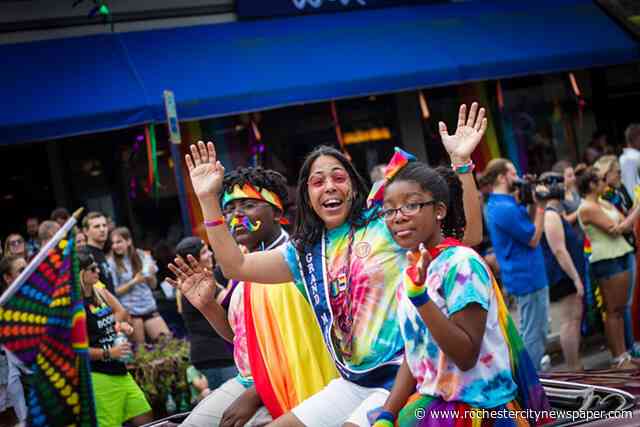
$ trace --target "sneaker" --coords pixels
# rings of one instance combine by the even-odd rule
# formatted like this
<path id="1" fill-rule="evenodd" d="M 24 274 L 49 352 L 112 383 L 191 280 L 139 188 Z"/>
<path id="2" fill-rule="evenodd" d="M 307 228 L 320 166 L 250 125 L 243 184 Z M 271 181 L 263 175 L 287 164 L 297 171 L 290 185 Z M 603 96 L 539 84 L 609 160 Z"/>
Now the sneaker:
<path id="1" fill-rule="evenodd" d="M 540 371 L 542 372 L 546 372 L 550 370 L 551 368 L 551 359 L 549 355 L 545 354 L 542 358 L 540 364 Z"/>
<path id="2" fill-rule="evenodd" d="M 625 370 L 629 370 L 636 369 L 639 367 L 629 358 L 625 358 L 616 363 L 612 364 L 612 369 Z"/>
<path id="3" fill-rule="evenodd" d="M 637 369 L 640 365 L 640 360 L 632 357 L 629 353 L 625 353 L 618 358 L 614 359 L 611 368 L 614 369 L 618 369 L 622 370 L 629 369 Z"/>
<path id="4" fill-rule="evenodd" d="M 640 358 L 640 344 L 638 343 L 634 343 L 633 347 L 629 352 L 630 355 L 634 358 Z"/>

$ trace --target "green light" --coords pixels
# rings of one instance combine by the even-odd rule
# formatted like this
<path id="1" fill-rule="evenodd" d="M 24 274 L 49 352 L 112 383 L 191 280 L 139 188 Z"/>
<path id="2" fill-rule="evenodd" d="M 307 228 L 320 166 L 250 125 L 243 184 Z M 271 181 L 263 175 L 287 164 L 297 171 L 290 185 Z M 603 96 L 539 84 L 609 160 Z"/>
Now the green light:
<path id="1" fill-rule="evenodd" d="M 108 16 L 110 13 L 110 11 L 107 5 L 106 4 L 102 4 L 99 9 L 98 12 L 99 15 L 104 16 Z"/>

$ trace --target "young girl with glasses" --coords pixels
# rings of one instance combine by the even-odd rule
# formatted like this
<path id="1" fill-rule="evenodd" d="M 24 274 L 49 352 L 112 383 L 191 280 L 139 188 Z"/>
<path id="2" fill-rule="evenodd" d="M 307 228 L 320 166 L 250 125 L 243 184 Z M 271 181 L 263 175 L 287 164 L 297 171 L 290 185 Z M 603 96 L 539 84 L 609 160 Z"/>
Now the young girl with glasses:
<path id="1" fill-rule="evenodd" d="M 390 395 L 374 422 L 374 427 L 386 427 L 396 425 L 407 426 L 432 426 L 443 422 L 434 411 L 459 410 L 456 426 L 478 426 L 493 425 L 498 416 L 504 426 L 540 425 L 540 420 L 509 417 L 509 411 L 520 411 L 528 406 L 534 409 L 548 409 L 548 403 L 531 362 L 510 319 L 494 278 L 480 255 L 460 242 L 465 226 L 461 184 L 454 172 L 447 169 L 433 170 L 423 163 L 415 162 L 406 164 L 385 186 L 383 207 L 381 213 L 396 243 L 407 250 L 408 265 L 404 273 L 404 285 L 397 288 L 398 319 L 404 342 L 405 353 L 403 362 Z M 515 373 L 515 366 L 520 368 L 521 377 Z"/>

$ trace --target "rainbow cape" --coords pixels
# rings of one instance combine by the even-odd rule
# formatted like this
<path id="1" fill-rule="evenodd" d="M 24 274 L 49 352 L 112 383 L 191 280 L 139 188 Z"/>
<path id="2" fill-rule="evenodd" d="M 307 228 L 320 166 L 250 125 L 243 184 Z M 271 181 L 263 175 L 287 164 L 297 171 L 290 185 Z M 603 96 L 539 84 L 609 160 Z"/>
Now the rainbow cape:
<path id="1" fill-rule="evenodd" d="M 508 346 L 513 378 L 518 388 L 518 393 L 515 400 L 497 409 L 516 410 L 530 410 L 534 414 L 549 414 L 550 407 L 543 387 L 505 303 L 500 289 L 488 266 L 487 270 L 492 277 L 493 289 L 497 299 L 499 324 Z M 433 411 L 459 411 L 461 415 L 466 410 L 472 410 L 476 409 L 462 402 L 447 402 L 436 397 L 414 394 L 399 414 L 397 425 L 405 427 L 413 426 L 420 427 L 431 426 L 460 427 L 471 426 L 475 427 L 493 426 L 497 420 L 492 419 L 452 417 L 446 418 L 430 415 Z M 538 426 L 550 423 L 552 419 L 515 419 L 503 418 L 499 420 L 500 426 Z M 463 245 L 458 241 L 452 238 L 448 238 L 435 248 L 428 248 L 433 259 L 448 247 Z M 425 416 L 421 419 L 416 418 L 416 411 L 422 412 Z"/>
<path id="2" fill-rule="evenodd" d="M 247 341 L 251 370 L 256 388 L 264 404 L 274 419 L 287 412 L 309 397 L 317 393 L 339 374 L 326 348 L 321 333 L 309 304 L 297 288 L 291 283 L 275 285 L 264 285 L 252 283 L 244 283 L 244 307 Z"/>
<path id="3" fill-rule="evenodd" d="M 86 322 L 79 282 L 79 269 L 72 231 L 68 240 L 61 239 L 38 264 L 39 255 L 31 262 L 26 271 L 34 270 L 21 285 L 11 287 L 7 292 L 17 289 L 0 307 L 0 344 L 12 352 L 31 373 L 23 377 L 28 384 L 28 394 L 26 398 L 28 409 L 28 426 L 54 427 L 74 425 L 84 427 L 96 426 L 95 409 L 91 383 Z"/>

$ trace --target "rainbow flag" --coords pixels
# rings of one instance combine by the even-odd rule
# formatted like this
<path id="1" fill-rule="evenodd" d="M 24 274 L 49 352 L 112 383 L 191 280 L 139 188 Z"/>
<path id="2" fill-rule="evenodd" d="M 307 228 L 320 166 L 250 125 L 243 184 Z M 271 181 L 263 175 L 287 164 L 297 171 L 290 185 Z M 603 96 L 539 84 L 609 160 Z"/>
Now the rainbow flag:
<path id="1" fill-rule="evenodd" d="M 87 427 L 97 426 L 91 383 L 86 322 L 79 282 L 79 266 L 75 255 L 74 234 L 70 230 L 75 223 L 75 218 L 71 218 L 31 262 L 0 299 L 0 344 L 13 353 L 30 373 L 24 377 L 27 387 L 28 425 L 38 427 L 78 426 Z"/>
<path id="2" fill-rule="evenodd" d="M 333 379 L 338 377 L 338 372 L 327 350 L 311 307 L 299 290 L 291 283 L 275 285 L 264 285 L 252 283 L 245 283 L 244 294 L 245 321 L 251 369 L 256 388 L 264 404 L 274 419 L 287 412 L 309 397 L 317 393 Z"/>

